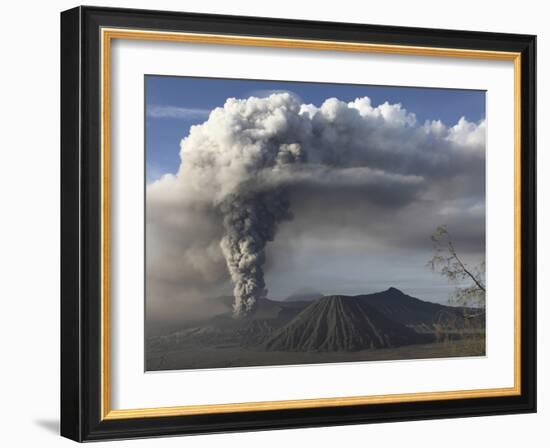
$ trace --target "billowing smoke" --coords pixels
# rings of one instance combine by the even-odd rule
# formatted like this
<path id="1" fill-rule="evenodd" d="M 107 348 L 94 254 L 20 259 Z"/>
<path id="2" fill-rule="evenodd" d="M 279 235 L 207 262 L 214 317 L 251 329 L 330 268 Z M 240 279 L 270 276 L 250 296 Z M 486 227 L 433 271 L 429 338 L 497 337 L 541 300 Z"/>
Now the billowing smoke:
<path id="1" fill-rule="evenodd" d="M 223 221 L 225 233 L 221 241 L 221 248 L 226 260 L 234 287 L 234 294 L 235 298 L 234 311 L 236 315 L 246 314 L 253 311 L 257 299 L 266 295 L 267 291 L 265 285 L 263 267 L 265 260 L 265 249 L 266 243 L 274 239 L 277 225 L 280 221 L 291 218 L 289 200 L 283 189 L 251 194 L 247 197 L 231 196 L 221 204 L 220 209 L 223 215 Z"/>
<path id="2" fill-rule="evenodd" d="M 234 287 L 234 312 L 238 317 L 253 312 L 257 300 L 267 295 L 264 273 L 267 244 L 276 237 L 278 225 L 293 218 L 293 196 L 299 195 L 302 202 L 309 194 L 353 196 L 367 203 L 390 204 L 403 208 L 423 195 L 432 201 L 437 188 L 444 190 L 444 183 L 467 171 L 484 172 L 485 122 L 471 123 L 464 119 L 449 129 L 440 122 L 428 122 L 419 127 L 414 116 L 398 104 L 373 107 L 366 96 L 348 104 L 331 97 L 318 107 L 301 103 L 299 99 L 288 93 L 277 93 L 266 98 L 228 99 L 223 107 L 213 110 L 205 123 L 193 127 L 181 143 L 181 164 L 177 175 L 167 175 L 150 185 L 147 192 L 148 256 L 152 253 L 147 275 L 152 284 L 167 272 L 174 272 L 173 277 L 160 279 L 163 285 L 177 283 L 177 278 L 187 278 L 199 297 L 202 286 L 223 280 L 223 262 Z M 174 296 L 174 288 L 165 288 L 154 293 Z M 480 186 L 470 186 L 477 192 Z"/>

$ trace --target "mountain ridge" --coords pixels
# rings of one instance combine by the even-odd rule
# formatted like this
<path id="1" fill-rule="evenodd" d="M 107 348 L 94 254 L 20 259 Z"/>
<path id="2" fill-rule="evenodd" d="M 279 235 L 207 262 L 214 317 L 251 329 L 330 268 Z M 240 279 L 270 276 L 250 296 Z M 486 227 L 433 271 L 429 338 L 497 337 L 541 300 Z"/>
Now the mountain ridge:
<path id="1" fill-rule="evenodd" d="M 390 286 L 387 290 L 376 293 L 353 296 L 357 299 L 375 308 L 387 317 L 402 324 L 416 329 L 422 331 L 429 331 L 434 325 L 438 325 L 458 327 L 463 326 L 465 310 L 470 309 L 463 307 L 456 307 L 422 300 L 404 293 L 400 290 Z M 484 313 L 482 313 L 475 323 L 477 326 L 484 325 Z"/>
<path id="2" fill-rule="evenodd" d="M 426 343 L 447 334 L 456 338 L 456 333 L 467 326 L 469 331 L 482 331 L 486 322 L 484 312 L 476 314 L 477 318 L 466 323 L 464 316 L 466 308 L 452 307 L 422 300 L 408 295 L 393 286 L 386 290 L 375 293 L 350 296 L 338 294 L 326 296 L 310 301 L 278 301 L 265 298 L 259 300 L 256 311 L 251 315 L 236 319 L 232 313 L 232 298 L 226 295 L 211 299 L 223 303 L 225 310 L 208 318 L 188 323 L 177 330 L 148 340 L 154 345 L 169 346 L 175 349 L 184 341 L 191 342 L 200 346 L 212 346 L 234 344 L 249 348 L 259 348 L 269 351 L 331 351 L 340 352 Z"/>

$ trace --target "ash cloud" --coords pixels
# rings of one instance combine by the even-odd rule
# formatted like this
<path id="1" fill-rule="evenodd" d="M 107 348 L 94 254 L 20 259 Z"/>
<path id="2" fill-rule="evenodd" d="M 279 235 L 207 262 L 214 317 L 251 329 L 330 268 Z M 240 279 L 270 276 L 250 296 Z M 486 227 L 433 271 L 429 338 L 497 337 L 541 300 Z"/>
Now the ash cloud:
<path id="1" fill-rule="evenodd" d="M 221 290 L 232 284 L 235 315 L 240 316 L 253 312 L 257 300 L 267 295 L 264 272 L 270 242 L 276 239 L 278 228 L 290 222 L 295 215 L 304 232 L 345 224 L 358 232 L 371 232 L 383 241 L 386 237 L 384 220 L 391 219 L 394 228 L 400 216 L 409 218 L 409 222 L 424 229 L 422 214 L 434 212 L 454 217 L 472 208 L 484 215 L 485 121 L 472 123 L 463 118 L 453 128 L 436 121 L 418 124 L 414 115 L 397 104 L 384 103 L 374 108 L 367 97 L 346 103 L 330 97 L 319 107 L 301 103 L 299 98 L 288 93 L 276 93 L 264 98 L 228 99 L 224 106 L 213 110 L 204 124 L 193 126 L 181 143 L 181 164 L 177 175 L 167 175 L 147 186 L 147 289 L 148 305 L 153 313 L 162 313 L 163 304 L 194 300 L 199 304 L 206 291 Z M 398 239 L 410 233 L 405 227 Z M 432 228 L 442 222 L 432 222 Z"/>

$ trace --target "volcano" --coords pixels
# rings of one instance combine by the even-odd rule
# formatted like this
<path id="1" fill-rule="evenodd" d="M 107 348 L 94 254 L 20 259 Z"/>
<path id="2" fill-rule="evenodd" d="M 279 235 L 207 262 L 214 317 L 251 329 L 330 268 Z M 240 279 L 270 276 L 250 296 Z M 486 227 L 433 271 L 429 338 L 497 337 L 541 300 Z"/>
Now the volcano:
<path id="1" fill-rule="evenodd" d="M 464 316 L 468 314 L 473 314 L 477 317 L 469 321 L 469 326 L 479 328 L 484 327 L 485 314 L 479 310 L 470 309 L 462 307 L 453 307 L 431 302 L 424 301 L 408 295 L 396 288 L 390 287 L 389 289 L 376 293 L 372 294 L 353 296 L 362 303 L 375 309 L 389 319 L 421 332 L 428 332 L 433 331 L 434 325 L 440 324 L 450 328 L 462 328 L 464 325 Z"/>
<path id="2" fill-rule="evenodd" d="M 308 352 L 312 351 L 331 352 L 343 351 L 342 352 L 395 347 L 411 344 L 427 343 L 430 336 L 417 333 L 406 326 L 387 317 L 372 306 L 355 297 L 336 295 L 324 297 L 308 306 L 289 322 L 275 332 L 264 344 L 266 349 L 272 351 L 287 351 Z"/>

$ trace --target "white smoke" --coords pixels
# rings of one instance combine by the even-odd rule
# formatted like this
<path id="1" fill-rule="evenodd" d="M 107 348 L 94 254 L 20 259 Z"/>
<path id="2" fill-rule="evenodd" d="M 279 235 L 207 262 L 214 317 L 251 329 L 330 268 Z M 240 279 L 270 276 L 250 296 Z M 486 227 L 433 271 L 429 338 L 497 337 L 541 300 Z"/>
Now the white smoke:
<path id="1" fill-rule="evenodd" d="M 292 219 L 292 195 L 297 192 L 341 190 L 345 194 L 353 192 L 372 201 L 387 201 L 406 204 L 431 185 L 469 169 L 484 171 L 485 122 L 472 123 L 462 118 L 456 126 L 448 128 L 438 121 L 417 125 L 415 116 L 396 104 L 385 103 L 373 108 L 368 97 L 346 103 L 334 98 L 327 99 L 320 107 L 303 104 L 290 93 L 277 93 L 265 98 L 228 99 L 223 108 L 214 109 L 205 123 L 193 127 L 181 143 L 181 164 L 177 175 L 167 175 L 147 187 L 148 260 L 148 279 L 170 275 L 163 271 L 169 263 L 174 277 L 161 279 L 165 283 L 184 278 L 200 292 L 202 285 L 224 279 L 224 262 L 234 287 L 234 312 L 238 316 L 253 312 L 257 300 L 267 295 L 264 275 L 267 243 L 275 239 L 279 223 Z"/>

